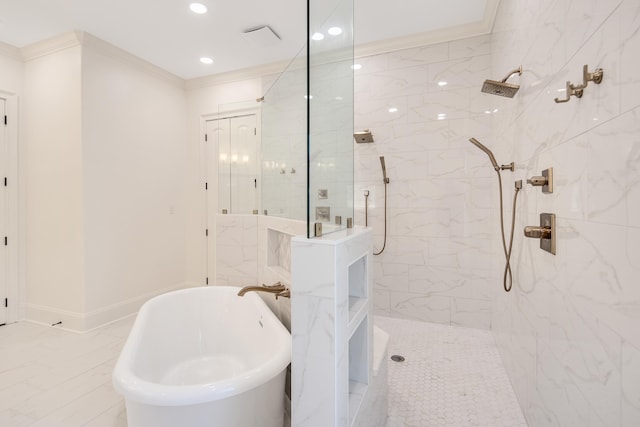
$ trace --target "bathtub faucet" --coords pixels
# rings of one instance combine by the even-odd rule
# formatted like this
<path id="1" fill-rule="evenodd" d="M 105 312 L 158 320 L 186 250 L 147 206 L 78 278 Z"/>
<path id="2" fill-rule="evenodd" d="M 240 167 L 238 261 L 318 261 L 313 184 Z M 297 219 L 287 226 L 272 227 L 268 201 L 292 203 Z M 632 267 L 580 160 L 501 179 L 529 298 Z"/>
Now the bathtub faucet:
<path id="1" fill-rule="evenodd" d="M 252 286 L 248 286 L 244 287 L 238 292 L 237 296 L 243 296 L 248 292 L 252 291 L 261 292 L 265 292 L 275 294 L 276 300 L 279 297 L 290 297 L 290 290 L 287 288 L 281 282 L 277 282 L 272 285 Z"/>

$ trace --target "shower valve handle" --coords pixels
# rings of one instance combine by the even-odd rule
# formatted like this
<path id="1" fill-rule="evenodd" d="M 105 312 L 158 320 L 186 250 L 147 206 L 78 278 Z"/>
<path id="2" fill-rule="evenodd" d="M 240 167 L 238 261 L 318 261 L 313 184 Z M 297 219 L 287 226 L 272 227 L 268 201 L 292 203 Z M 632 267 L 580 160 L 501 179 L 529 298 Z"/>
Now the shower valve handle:
<path id="1" fill-rule="evenodd" d="M 532 238 L 549 239 L 551 236 L 551 228 L 542 226 L 526 226 L 524 229 L 524 233 L 526 237 Z"/>
<path id="2" fill-rule="evenodd" d="M 527 183 L 533 186 L 537 186 L 542 187 L 542 193 L 553 193 L 553 168 L 549 168 L 542 171 L 542 176 L 534 176 L 529 179 L 527 179 Z"/>
<path id="3" fill-rule="evenodd" d="M 554 255 L 556 254 L 556 221 L 555 214 L 547 213 L 540 213 L 540 226 L 528 226 L 524 227 L 524 235 L 529 238 L 535 238 L 540 240 L 540 248 Z"/>
<path id="4" fill-rule="evenodd" d="M 542 176 L 534 176 L 529 179 L 527 179 L 527 183 L 532 185 L 535 186 L 541 186 L 546 185 L 548 184 L 548 180 L 546 177 Z"/>

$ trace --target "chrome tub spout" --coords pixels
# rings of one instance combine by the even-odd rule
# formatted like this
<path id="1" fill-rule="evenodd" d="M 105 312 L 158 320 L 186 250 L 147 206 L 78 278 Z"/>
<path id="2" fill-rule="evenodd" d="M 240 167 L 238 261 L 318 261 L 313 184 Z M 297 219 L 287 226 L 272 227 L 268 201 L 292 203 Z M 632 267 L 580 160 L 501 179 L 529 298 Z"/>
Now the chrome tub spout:
<path id="1" fill-rule="evenodd" d="M 263 292 L 275 294 L 276 299 L 279 297 L 290 297 L 290 292 L 288 288 L 280 282 L 276 282 L 276 283 L 272 285 L 252 286 L 248 286 L 244 287 L 238 292 L 237 296 L 244 296 L 248 292 L 252 291 L 259 292 Z"/>

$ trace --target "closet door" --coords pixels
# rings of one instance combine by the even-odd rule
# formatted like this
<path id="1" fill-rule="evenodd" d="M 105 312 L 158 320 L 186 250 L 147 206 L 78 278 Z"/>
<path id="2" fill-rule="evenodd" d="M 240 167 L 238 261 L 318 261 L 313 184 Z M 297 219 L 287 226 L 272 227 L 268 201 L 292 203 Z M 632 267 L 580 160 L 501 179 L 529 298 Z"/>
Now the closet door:
<path id="1" fill-rule="evenodd" d="M 259 209 L 258 188 L 258 164 L 257 159 L 258 153 L 256 115 L 233 117 L 229 119 L 230 139 L 230 155 L 231 159 L 229 183 L 230 187 L 230 213 L 237 214 L 250 214 Z"/>
<path id="2" fill-rule="evenodd" d="M 9 257 L 8 248 L 8 194 L 6 182 L 8 175 L 8 161 L 9 155 L 6 116 L 6 101 L 0 97 L 0 199 L 0 325 L 6 324 L 7 320 L 7 310 L 6 303 L 8 295 L 8 261 Z M 17 243 L 12 241 L 11 244 Z"/>

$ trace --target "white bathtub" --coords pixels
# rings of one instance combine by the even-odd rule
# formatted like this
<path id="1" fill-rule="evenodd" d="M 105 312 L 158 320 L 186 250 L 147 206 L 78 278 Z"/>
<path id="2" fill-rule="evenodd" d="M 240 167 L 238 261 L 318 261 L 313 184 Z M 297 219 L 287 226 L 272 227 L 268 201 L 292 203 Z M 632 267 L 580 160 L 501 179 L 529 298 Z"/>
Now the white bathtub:
<path id="1" fill-rule="evenodd" d="M 154 298 L 143 304 L 113 372 L 114 388 L 125 397 L 128 427 L 218 427 L 282 427 L 285 373 L 291 357 L 291 337 L 289 333 L 257 294 L 250 292 L 243 297 L 236 296 L 240 288 L 223 286 L 212 286 L 175 291 Z"/>

